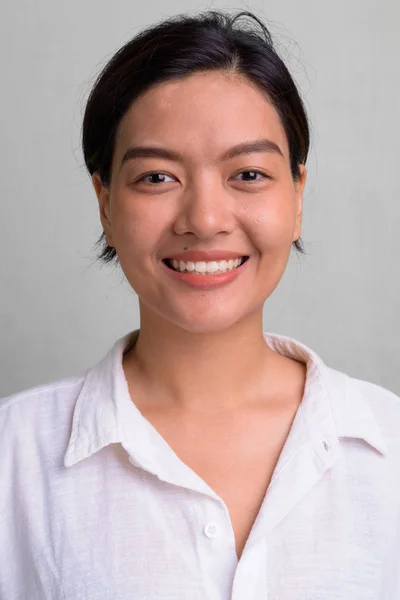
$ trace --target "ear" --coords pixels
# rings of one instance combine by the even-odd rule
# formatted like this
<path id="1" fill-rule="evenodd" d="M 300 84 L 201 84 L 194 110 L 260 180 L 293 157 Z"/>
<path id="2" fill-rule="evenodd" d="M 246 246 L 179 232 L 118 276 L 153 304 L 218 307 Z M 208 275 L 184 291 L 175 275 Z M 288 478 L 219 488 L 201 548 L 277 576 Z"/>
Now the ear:
<path id="1" fill-rule="evenodd" d="M 301 233 L 301 227 L 303 208 L 303 193 L 306 181 L 307 176 L 307 172 L 306 168 L 302 163 L 299 165 L 300 175 L 299 180 L 295 182 L 295 193 L 296 213 L 295 228 L 293 236 L 293 241 L 296 241 L 300 237 Z"/>
<path id="2" fill-rule="evenodd" d="M 109 247 L 114 247 L 112 236 L 111 228 L 110 211 L 110 197 L 109 190 L 102 182 L 99 174 L 96 171 L 92 176 L 92 183 L 96 193 L 98 200 L 99 204 L 100 218 L 106 238 L 106 242 Z"/>

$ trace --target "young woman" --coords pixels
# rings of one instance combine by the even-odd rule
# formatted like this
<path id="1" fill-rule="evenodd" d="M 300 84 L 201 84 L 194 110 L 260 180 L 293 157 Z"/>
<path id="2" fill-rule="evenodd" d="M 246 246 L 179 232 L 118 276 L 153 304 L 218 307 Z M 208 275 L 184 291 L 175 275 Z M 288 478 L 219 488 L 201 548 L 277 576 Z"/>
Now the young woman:
<path id="1" fill-rule="evenodd" d="M 262 22 L 246 10 L 234 16 L 211 10 L 197 16 L 180 15 L 145 30 L 118 51 L 104 69 L 90 94 L 83 122 L 83 154 L 96 191 L 103 230 L 101 260 L 117 260 L 140 302 L 140 327 L 118 340 L 101 361 L 82 375 L 57 381 L 2 399 L 0 413 L 0 600 L 149 600 L 374 599 L 399 599 L 399 530 L 400 398 L 386 389 L 330 368 L 312 349 L 290 337 L 262 332 L 263 305 L 283 276 L 292 246 L 303 252 L 300 236 L 309 136 L 307 118 L 298 90 Z M 255 27 L 240 24 L 245 16 Z"/>

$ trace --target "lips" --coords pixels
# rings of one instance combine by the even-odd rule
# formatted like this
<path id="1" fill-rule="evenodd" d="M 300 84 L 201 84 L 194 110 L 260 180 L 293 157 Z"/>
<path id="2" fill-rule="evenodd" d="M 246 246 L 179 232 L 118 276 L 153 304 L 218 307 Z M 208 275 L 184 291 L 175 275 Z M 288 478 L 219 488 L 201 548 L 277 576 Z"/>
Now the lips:
<path id="1" fill-rule="evenodd" d="M 209 290 L 219 288 L 232 283 L 247 269 L 247 265 L 250 257 L 246 257 L 248 258 L 239 266 L 233 269 L 224 272 L 206 273 L 200 273 L 176 270 L 168 266 L 168 259 L 161 260 L 162 267 L 168 275 L 180 285 L 189 286 L 196 289 Z M 200 263 L 204 261 L 196 261 Z"/>
<path id="2" fill-rule="evenodd" d="M 176 271 L 181 272 L 180 269 L 176 269 L 172 263 L 172 260 L 176 260 L 174 259 L 163 259 L 162 261 L 165 265 L 171 269 Z M 242 257 L 241 256 L 242 260 L 241 264 L 243 264 L 250 258 L 248 257 Z M 198 262 L 205 262 L 203 261 L 195 261 Z M 218 272 L 217 273 L 213 273 L 213 274 L 217 274 Z M 189 261 L 187 262 L 191 262 L 193 261 Z M 188 271 L 190 272 L 192 272 L 193 271 Z M 187 271 L 183 271 L 186 272 L 188 272 Z"/>

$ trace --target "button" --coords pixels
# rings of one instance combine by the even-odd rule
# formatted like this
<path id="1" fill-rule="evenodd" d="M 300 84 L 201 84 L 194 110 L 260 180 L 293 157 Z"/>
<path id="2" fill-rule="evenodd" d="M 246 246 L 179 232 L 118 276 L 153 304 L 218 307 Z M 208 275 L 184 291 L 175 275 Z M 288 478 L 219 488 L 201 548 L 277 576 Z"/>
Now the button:
<path id="1" fill-rule="evenodd" d="M 330 448 L 326 441 L 324 440 L 322 443 L 324 447 L 325 451 L 329 452 Z"/>
<path id="2" fill-rule="evenodd" d="M 209 522 L 211 523 L 206 524 L 204 528 L 204 532 L 207 537 L 210 538 L 215 538 L 217 535 L 217 525 L 213 522 Z"/>

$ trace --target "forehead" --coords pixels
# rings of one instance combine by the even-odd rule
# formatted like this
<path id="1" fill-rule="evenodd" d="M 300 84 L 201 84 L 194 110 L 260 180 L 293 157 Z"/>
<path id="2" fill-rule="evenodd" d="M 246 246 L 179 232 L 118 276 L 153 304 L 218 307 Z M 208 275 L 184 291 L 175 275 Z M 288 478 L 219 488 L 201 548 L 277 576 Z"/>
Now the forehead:
<path id="1" fill-rule="evenodd" d="M 203 157 L 218 154 L 226 148 L 247 140 L 265 137 L 277 143 L 286 158 L 288 154 L 287 139 L 277 112 L 265 94 L 243 75 L 218 72 L 194 73 L 182 79 L 163 82 L 153 86 L 137 99 L 133 103 L 121 121 L 117 134 L 116 145 L 116 152 L 121 153 L 131 144 L 153 142 L 186 152 L 189 157 L 199 155 Z"/>

